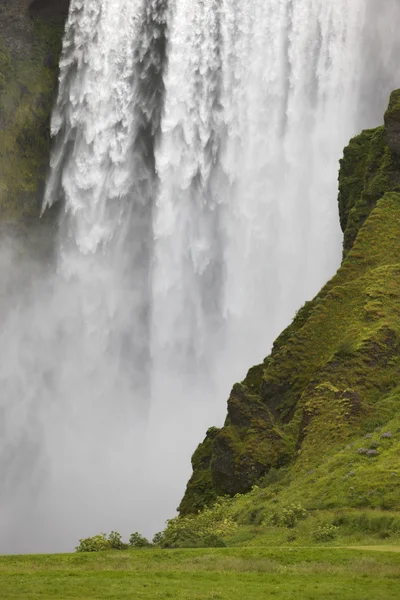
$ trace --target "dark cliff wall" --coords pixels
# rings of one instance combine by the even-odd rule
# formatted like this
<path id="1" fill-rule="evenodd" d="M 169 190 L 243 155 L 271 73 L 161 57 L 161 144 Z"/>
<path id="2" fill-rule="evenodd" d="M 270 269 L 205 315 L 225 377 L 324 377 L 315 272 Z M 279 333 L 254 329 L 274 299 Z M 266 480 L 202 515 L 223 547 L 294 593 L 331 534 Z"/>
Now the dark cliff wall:
<path id="1" fill-rule="evenodd" d="M 49 162 L 50 140 L 50 117 L 57 86 L 58 64 L 64 24 L 68 8 L 68 1 L 35 0 L 31 3 L 27 0 L 0 0 L 0 221 L 8 221 L 23 218 L 35 218 L 39 215 L 41 198 Z"/>
<path id="2" fill-rule="evenodd" d="M 352 140 L 344 152 L 339 175 L 339 208 L 344 237 L 344 260 L 338 272 L 316 297 L 299 311 L 292 324 L 275 342 L 271 355 L 260 365 L 252 368 L 243 382 L 234 386 L 228 402 L 228 410 L 224 428 L 211 428 L 193 456 L 193 473 L 180 506 L 181 515 L 196 512 L 220 495 L 246 492 L 273 468 L 277 469 L 290 465 L 298 472 L 305 472 L 353 437 L 370 431 L 391 419 L 400 409 L 400 245 L 398 241 L 400 232 L 400 92 L 393 92 L 385 119 L 385 126 L 364 132 Z"/>

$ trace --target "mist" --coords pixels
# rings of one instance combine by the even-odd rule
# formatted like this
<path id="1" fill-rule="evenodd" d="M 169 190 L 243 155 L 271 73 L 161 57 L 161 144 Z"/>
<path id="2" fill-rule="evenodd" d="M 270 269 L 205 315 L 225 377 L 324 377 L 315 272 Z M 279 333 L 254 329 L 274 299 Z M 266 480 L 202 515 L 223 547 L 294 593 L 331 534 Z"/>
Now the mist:
<path id="1" fill-rule="evenodd" d="M 231 386 L 267 355 L 274 340 L 304 302 L 312 297 L 340 265 L 342 240 L 337 207 L 337 163 L 350 137 L 364 128 L 378 125 L 390 91 L 399 85 L 398 40 L 394 25 L 400 17 L 398 3 L 357 0 L 254 0 L 246 4 L 241 0 L 72 0 L 60 66 L 59 92 L 52 119 L 53 148 L 41 222 L 37 226 L 3 227 L 0 233 L 0 478 L 0 553 L 71 551 L 80 538 L 115 529 L 126 538 L 135 530 L 151 537 L 175 513 L 191 471 L 190 456 L 210 425 L 222 425 Z"/>

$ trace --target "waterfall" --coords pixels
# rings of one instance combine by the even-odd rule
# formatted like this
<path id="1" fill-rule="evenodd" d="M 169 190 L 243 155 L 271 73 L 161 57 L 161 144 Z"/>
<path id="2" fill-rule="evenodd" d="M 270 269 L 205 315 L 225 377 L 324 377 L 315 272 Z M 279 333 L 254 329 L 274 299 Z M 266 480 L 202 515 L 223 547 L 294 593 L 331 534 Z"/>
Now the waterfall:
<path id="1" fill-rule="evenodd" d="M 60 66 L 59 92 L 52 120 L 54 143 L 43 211 L 54 204 L 62 206 L 53 259 L 44 266 L 32 258 L 16 268 L 16 283 L 10 284 L 0 332 L 0 347 L 7 350 L 0 364 L 0 477 L 0 552 L 65 550 L 82 537 L 107 530 L 155 532 L 174 511 L 190 473 L 190 454 L 209 425 L 221 423 L 230 386 L 267 354 L 275 336 L 285 327 L 303 302 L 314 295 L 340 264 L 341 244 L 336 198 L 338 159 L 350 136 L 380 119 L 390 89 L 397 87 L 400 69 L 395 59 L 399 46 L 394 25 L 400 9 L 395 0 L 378 9 L 370 0 L 124 0 L 71 0 Z"/>

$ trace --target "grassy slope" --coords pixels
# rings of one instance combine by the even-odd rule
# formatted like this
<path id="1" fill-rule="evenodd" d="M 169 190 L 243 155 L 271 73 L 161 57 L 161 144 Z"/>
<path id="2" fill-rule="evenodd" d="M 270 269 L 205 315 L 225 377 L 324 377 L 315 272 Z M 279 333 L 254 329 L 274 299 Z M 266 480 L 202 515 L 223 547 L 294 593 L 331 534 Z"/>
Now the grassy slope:
<path id="1" fill-rule="evenodd" d="M 364 600 L 368 597 L 384 600 L 397 600 L 400 571 L 400 554 L 385 552 L 373 553 L 361 550 L 284 548 L 278 549 L 235 549 L 159 551 L 150 550 L 76 555 L 9 557 L 0 558 L 0 595 L 3 600 L 19 600 L 23 598 L 47 600 L 53 598 L 88 600 L 107 600 L 172 598 L 176 600 L 260 600 L 275 597 L 287 600 L 312 600 L 318 598 L 344 600 Z"/>
<path id="2" fill-rule="evenodd" d="M 234 386 L 228 404 L 228 415 L 223 429 L 211 429 L 193 457 L 194 472 L 180 507 L 181 514 L 189 514 L 210 503 L 218 495 L 244 493 L 277 469 L 285 482 L 276 501 L 288 502 L 301 501 L 309 509 L 352 507 L 395 509 L 400 508 L 400 475 L 398 459 L 400 446 L 400 248 L 398 241 L 400 222 L 400 157 L 396 152 L 397 130 L 400 120 L 396 92 L 392 97 L 385 126 L 364 132 L 353 140 L 345 150 L 339 178 L 339 201 L 341 220 L 345 235 L 343 263 L 337 274 L 314 299 L 301 309 L 292 324 L 276 341 L 271 355 L 260 365 L 251 369 L 243 382 Z"/>

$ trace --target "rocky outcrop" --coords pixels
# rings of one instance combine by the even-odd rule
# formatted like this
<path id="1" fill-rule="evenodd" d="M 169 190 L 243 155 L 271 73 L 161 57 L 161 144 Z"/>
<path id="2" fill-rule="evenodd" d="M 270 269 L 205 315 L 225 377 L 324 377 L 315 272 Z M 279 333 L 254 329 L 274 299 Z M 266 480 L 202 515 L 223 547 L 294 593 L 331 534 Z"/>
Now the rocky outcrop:
<path id="1" fill-rule="evenodd" d="M 7 221 L 25 218 L 36 218 L 40 211 L 40 203 L 49 162 L 50 140 L 50 117 L 57 86 L 58 64 L 65 18 L 69 3 L 65 1 L 37 0 L 30 2 L 26 0 L 0 0 L 0 221 Z"/>
<path id="2" fill-rule="evenodd" d="M 339 206 L 341 223 L 344 234 L 344 258 L 340 270 L 315 298 L 301 309 L 292 323 L 275 342 L 271 355 L 260 365 L 251 369 L 243 382 L 234 386 L 229 400 L 227 417 L 223 429 L 212 429 L 193 457 L 193 473 L 180 507 L 181 514 L 195 513 L 218 495 L 231 495 L 248 491 L 273 469 L 290 468 L 292 473 L 306 472 L 353 438 L 389 420 L 400 408 L 396 393 L 400 375 L 400 248 L 398 241 L 400 229 L 400 91 L 392 95 L 383 127 L 366 131 L 352 140 L 344 152 L 339 174 Z"/>
<path id="3" fill-rule="evenodd" d="M 390 100 L 388 109 L 385 115 L 386 142 L 391 151 L 400 156 L 400 90 L 397 90 L 392 93 Z"/>

